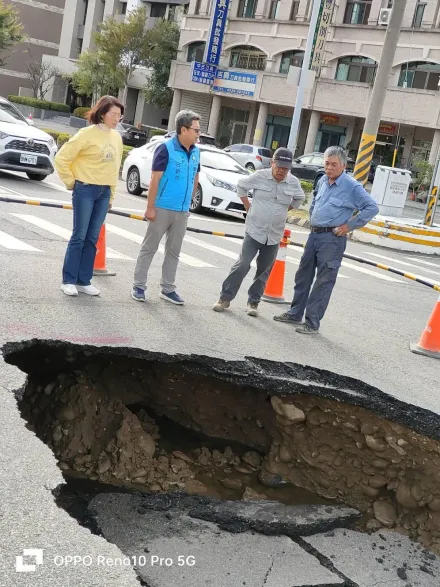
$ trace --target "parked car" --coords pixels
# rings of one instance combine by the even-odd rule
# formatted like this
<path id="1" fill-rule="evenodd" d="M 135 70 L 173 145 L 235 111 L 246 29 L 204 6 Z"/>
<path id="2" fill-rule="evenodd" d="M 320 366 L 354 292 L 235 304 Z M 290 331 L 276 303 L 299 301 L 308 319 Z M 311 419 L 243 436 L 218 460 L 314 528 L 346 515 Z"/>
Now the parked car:
<path id="1" fill-rule="evenodd" d="M 140 130 L 133 126 L 125 123 L 119 123 L 116 128 L 117 132 L 120 134 L 124 145 L 135 147 L 139 147 L 147 143 L 147 135 L 145 131 Z"/>
<path id="2" fill-rule="evenodd" d="M 201 169 L 198 189 L 191 203 L 190 212 L 199 213 L 203 208 L 220 211 L 244 212 L 244 207 L 237 195 L 237 184 L 240 178 L 250 173 L 224 151 L 208 145 L 200 145 Z M 122 172 L 122 179 L 126 182 L 127 190 L 130 194 L 141 195 L 143 191 L 147 190 L 149 185 L 154 152 L 163 141 L 158 140 L 130 152 L 125 161 Z"/>
<path id="3" fill-rule="evenodd" d="M 324 165 L 324 153 L 315 152 L 315 153 L 306 154 L 294 160 L 291 171 L 298 179 L 305 180 L 311 182 L 315 187 L 320 178 L 325 174 Z M 353 174 L 355 161 L 349 157 L 346 170 L 348 174 Z"/>
<path id="4" fill-rule="evenodd" d="M 216 147 L 216 141 L 215 137 L 205 133 L 201 133 L 198 138 L 197 143 L 200 144 L 210 145 Z M 176 131 L 171 131 L 163 135 L 155 135 L 150 139 L 150 143 L 153 142 L 174 137 L 176 135 Z"/>
<path id="5" fill-rule="evenodd" d="M 35 127 L 32 122 L 27 120 L 13 104 L 4 98 L 0 98 L 0 169 L 12 170 L 26 173 L 29 178 L 35 180 L 41 180 L 54 172 L 54 159 L 57 149 L 54 139 L 47 133 Z"/>
<path id="6" fill-rule="evenodd" d="M 224 150 L 230 154 L 235 160 L 250 171 L 253 171 L 270 167 L 271 165 L 272 153 L 270 149 L 255 146 L 246 144 L 237 144 L 226 147 Z"/>

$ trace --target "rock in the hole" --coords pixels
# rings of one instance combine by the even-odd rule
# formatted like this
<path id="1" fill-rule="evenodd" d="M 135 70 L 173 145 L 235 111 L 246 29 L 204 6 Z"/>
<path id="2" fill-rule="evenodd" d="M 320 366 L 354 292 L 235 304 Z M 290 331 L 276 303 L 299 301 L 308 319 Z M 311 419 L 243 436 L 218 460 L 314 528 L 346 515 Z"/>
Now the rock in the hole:
<path id="1" fill-rule="evenodd" d="M 96 471 L 98 475 L 101 475 L 105 473 L 110 469 L 111 465 L 109 458 L 106 453 L 101 453 L 99 457 L 98 464 Z"/>
<path id="2" fill-rule="evenodd" d="M 276 396 L 271 396 L 271 402 L 272 406 L 276 413 L 292 423 L 300 422 L 306 419 L 305 413 L 301 409 L 290 403 L 283 402 L 280 398 Z"/>
<path id="3" fill-rule="evenodd" d="M 242 500 L 247 501 L 252 501 L 267 500 L 268 496 L 267 495 L 263 493 L 259 493 L 251 488 L 250 487 L 246 487 L 244 492 L 242 496 Z"/>
<path id="4" fill-rule="evenodd" d="M 414 509 L 418 508 L 418 504 L 416 500 L 412 496 L 410 487 L 403 483 L 398 486 L 396 493 L 396 499 L 401 505 L 410 509 Z"/>
<path id="5" fill-rule="evenodd" d="M 247 464 L 256 469 L 259 469 L 261 465 L 261 459 L 260 455 L 256 452 L 254 451 L 249 451 L 245 453 L 244 453 L 242 457 L 241 458 L 242 461 Z"/>
<path id="6" fill-rule="evenodd" d="M 440 498 L 433 498 L 428 504 L 429 509 L 430 509 L 433 511 L 440 511 Z"/>
<path id="7" fill-rule="evenodd" d="M 142 450 L 145 455 L 151 458 L 155 455 L 156 446 L 155 442 L 150 434 L 146 433 L 142 428 L 139 432 L 138 441 L 138 445 Z"/>
<path id="8" fill-rule="evenodd" d="M 175 451 L 172 453 L 177 459 L 181 459 L 181 460 L 191 464 L 194 464 L 194 460 L 192 459 L 184 453 L 180 451 Z"/>
<path id="9" fill-rule="evenodd" d="M 271 473 L 262 469 L 258 474 L 258 478 L 261 484 L 269 488 L 275 488 L 283 486 L 287 484 L 287 483 L 280 475 Z"/>
<path id="10" fill-rule="evenodd" d="M 383 451 L 387 448 L 386 447 L 385 443 L 379 438 L 375 438 L 374 436 L 366 434 L 365 437 L 366 443 L 368 447 L 372 450 L 379 452 Z"/>
<path id="11" fill-rule="evenodd" d="M 185 483 L 185 489 L 187 493 L 192 494 L 206 494 L 208 493 L 208 489 L 202 482 L 195 479 L 188 479 Z"/>
<path id="12" fill-rule="evenodd" d="M 395 507 L 391 503 L 384 501 L 375 501 L 373 505 L 373 509 L 375 517 L 381 524 L 388 527 L 392 527 L 395 523 L 397 519 L 397 513 Z"/>
<path id="13" fill-rule="evenodd" d="M 242 488 L 242 484 L 241 480 L 234 478 L 226 478 L 222 480 L 221 481 L 222 485 L 227 488 L 230 489 L 234 490 Z"/>

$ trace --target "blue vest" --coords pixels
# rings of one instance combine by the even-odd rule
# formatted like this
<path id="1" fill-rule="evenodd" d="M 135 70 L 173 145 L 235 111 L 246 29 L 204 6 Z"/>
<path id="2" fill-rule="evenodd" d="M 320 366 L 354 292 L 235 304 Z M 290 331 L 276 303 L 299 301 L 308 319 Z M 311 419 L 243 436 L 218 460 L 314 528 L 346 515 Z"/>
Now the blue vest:
<path id="1" fill-rule="evenodd" d="M 156 207 L 175 211 L 188 212 L 192 197 L 195 177 L 198 171 L 200 160 L 200 150 L 196 147 L 191 148 L 189 155 L 181 145 L 176 136 L 165 143 L 169 157 L 167 167 L 161 178 L 155 203 Z"/>

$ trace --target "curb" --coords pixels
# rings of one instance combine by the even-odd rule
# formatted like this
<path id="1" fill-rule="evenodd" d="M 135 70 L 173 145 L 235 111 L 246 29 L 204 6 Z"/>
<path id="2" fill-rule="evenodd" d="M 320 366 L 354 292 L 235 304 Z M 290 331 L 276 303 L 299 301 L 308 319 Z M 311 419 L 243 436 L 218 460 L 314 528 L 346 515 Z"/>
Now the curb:
<path id="1" fill-rule="evenodd" d="M 302 227 L 308 229 L 310 229 L 310 221 L 311 220 L 296 216 L 291 216 L 287 218 L 287 223 Z"/>

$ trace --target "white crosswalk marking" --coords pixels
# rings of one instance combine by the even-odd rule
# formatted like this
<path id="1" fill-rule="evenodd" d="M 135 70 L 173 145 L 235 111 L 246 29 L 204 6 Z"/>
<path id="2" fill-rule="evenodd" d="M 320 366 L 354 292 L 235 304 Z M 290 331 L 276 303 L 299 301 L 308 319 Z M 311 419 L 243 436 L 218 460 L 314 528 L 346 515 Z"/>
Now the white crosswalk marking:
<path id="1" fill-rule="evenodd" d="M 11 214 L 14 216 L 32 224 L 66 240 L 69 240 L 71 236 L 71 230 L 66 229 L 58 225 L 35 216 L 22 214 Z M 133 259 L 108 247 L 107 246 L 106 254 L 107 258 L 114 259 L 129 260 L 133 260 Z"/>
<path id="2" fill-rule="evenodd" d="M 206 249 L 216 253 L 230 258 L 236 261 L 238 258 L 238 254 L 234 252 L 224 248 L 213 245 L 202 240 L 186 235 L 185 237 L 185 241 L 196 246 L 199 246 Z M 254 260 L 251 265 L 256 268 L 256 265 Z"/>
<path id="3" fill-rule="evenodd" d="M 420 259 L 417 257 L 406 257 L 406 259 L 408 259 L 412 261 L 418 261 L 416 262 L 425 265 L 436 267 L 440 270 L 440 264 L 438 264 L 430 262 Z"/>
<path id="4" fill-rule="evenodd" d="M 4 232 L 0 231 L 0 246 L 10 250 L 24 251 L 41 252 L 41 250 L 30 245 Z"/>
<path id="5" fill-rule="evenodd" d="M 135 233 L 128 231 L 117 226 L 112 224 L 106 223 L 107 231 L 111 233 L 115 234 L 138 244 L 141 244 L 143 240 L 143 237 Z M 210 267 L 214 267 L 213 265 L 203 261 L 191 256 L 181 252 L 180 257 L 180 261 L 185 264 L 194 267 L 203 268 Z M 160 244 L 158 249 L 161 254 L 164 254 L 164 245 Z"/>
<path id="6" fill-rule="evenodd" d="M 430 269 L 425 269 L 424 267 L 420 267 L 416 264 L 405 261 L 401 261 L 390 257 L 374 253 L 367 252 L 366 254 L 369 256 L 372 256 L 389 261 L 396 264 L 403 265 L 406 267 L 414 267 L 417 269 L 426 273 L 433 274 L 439 278 L 440 278 L 440 268 L 439 266 L 438 271 L 434 271 Z"/>
<path id="7" fill-rule="evenodd" d="M 401 279 L 396 279 L 379 273 L 372 270 L 367 269 L 363 267 L 360 267 L 346 261 L 342 261 L 342 266 L 346 267 L 365 274 L 373 276 L 384 281 L 392 282 L 397 283 L 402 283 Z M 380 271 L 379 269 L 376 271 Z"/>
<path id="8" fill-rule="evenodd" d="M 286 256 L 286 262 L 292 264 L 299 265 L 299 262 L 300 261 L 288 254 Z M 229 237 L 223 237 L 224 239 L 234 243 L 235 244 L 241 246 L 242 241 Z M 346 279 L 350 279 L 350 277 L 339 273 L 338 278 Z"/>

